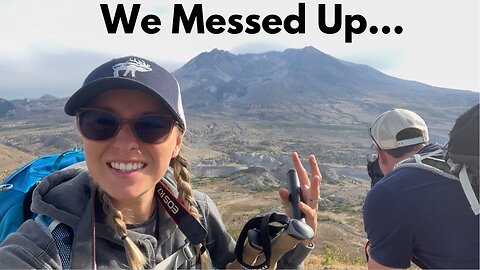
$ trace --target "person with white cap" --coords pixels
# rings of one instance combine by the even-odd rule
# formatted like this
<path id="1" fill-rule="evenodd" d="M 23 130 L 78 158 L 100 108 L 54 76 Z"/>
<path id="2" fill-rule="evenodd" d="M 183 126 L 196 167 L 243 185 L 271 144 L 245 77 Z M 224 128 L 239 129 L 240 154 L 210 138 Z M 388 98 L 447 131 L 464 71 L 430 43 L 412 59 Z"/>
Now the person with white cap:
<path id="1" fill-rule="evenodd" d="M 425 122 L 419 115 L 412 111 L 404 109 L 392 109 L 385 112 L 378 117 L 370 129 L 370 135 L 376 147 L 380 167 L 384 175 L 390 172 L 398 162 L 412 156 L 418 152 L 421 153 L 431 152 L 442 148 L 439 144 L 434 143 L 430 144 L 426 147 L 429 140 L 429 135 L 427 126 Z"/>
<path id="2" fill-rule="evenodd" d="M 9 235 L 0 246 L 0 268 L 45 269 L 71 268 L 76 269 L 118 269 L 123 268 L 146 269 L 223 269 L 234 260 L 235 240 L 228 234 L 215 203 L 205 194 L 191 189 L 187 162 L 181 152 L 184 133 L 187 127 L 179 84 L 172 74 L 149 60 L 135 56 L 129 56 L 111 60 L 99 66 L 88 75 L 83 84 L 68 100 L 64 108 L 66 114 L 76 117 L 77 127 L 82 137 L 87 169 L 72 168 L 55 172 L 42 180 L 32 195 L 32 211 L 39 214 L 38 219 L 26 221 L 16 232 Z M 298 156 L 295 152 L 292 158 L 299 175 L 305 203 L 300 203 L 299 208 L 305 215 L 305 222 L 316 232 L 319 193 L 321 176 L 314 156 L 308 157 L 312 176 L 308 176 Z M 298 244 L 278 261 L 278 268 L 299 268 L 305 258 L 313 248 L 312 238 Z M 283 205 L 288 205 L 288 190 L 279 190 Z"/>
<path id="3" fill-rule="evenodd" d="M 416 113 L 403 109 L 392 109 L 381 114 L 373 123 L 369 131 L 371 138 L 375 144 L 379 164 L 384 176 L 372 188 L 367 195 L 363 209 L 364 228 L 367 234 L 368 242 L 365 248 L 369 269 L 409 268 L 412 261 L 422 268 L 443 269 L 478 268 L 478 219 L 472 214 L 459 183 L 434 172 L 416 167 L 402 167 L 397 165 L 410 157 L 433 156 L 443 161 L 443 149 L 439 144 L 429 142 L 428 128 L 424 120 Z"/>

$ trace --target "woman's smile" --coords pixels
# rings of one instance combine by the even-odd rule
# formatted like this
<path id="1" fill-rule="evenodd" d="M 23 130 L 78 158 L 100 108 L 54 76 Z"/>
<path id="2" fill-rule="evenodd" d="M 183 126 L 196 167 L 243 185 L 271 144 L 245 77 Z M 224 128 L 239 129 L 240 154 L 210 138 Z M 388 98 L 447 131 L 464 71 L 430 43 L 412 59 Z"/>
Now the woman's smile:
<path id="1" fill-rule="evenodd" d="M 124 173 L 130 172 L 134 172 L 143 168 L 147 165 L 146 164 L 142 162 L 122 162 L 114 161 L 116 162 L 111 162 L 107 163 L 109 167 L 115 170 L 117 170 Z"/>

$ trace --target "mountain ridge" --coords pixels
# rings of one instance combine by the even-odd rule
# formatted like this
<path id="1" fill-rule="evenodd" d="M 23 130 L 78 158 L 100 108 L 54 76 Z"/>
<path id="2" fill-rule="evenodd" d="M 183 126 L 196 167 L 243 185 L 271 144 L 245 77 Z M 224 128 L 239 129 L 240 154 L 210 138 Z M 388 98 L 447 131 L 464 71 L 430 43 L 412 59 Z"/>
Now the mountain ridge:
<path id="1" fill-rule="evenodd" d="M 254 119 L 296 121 L 310 121 L 314 119 L 323 123 L 368 124 L 379 114 L 388 109 L 398 107 L 414 110 L 434 119 L 436 115 L 447 116 L 446 122 L 454 121 L 453 117 L 478 101 L 478 93 L 466 90 L 451 89 L 432 86 L 419 82 L 401 79 L 383 73 L 367 65 L 354 63 L 335 58 L 311 46 L 300 49 L 287 49 L 281 52 L 275 51 L 256 54 L 233 54 L 225 50 L 215 49 L 198 55 L 174 72 L 182 89 L 185 111 L 195 114 L 204 113 L 227 117 L 241 117 Z"/>
<path id="2" fill-rule="evenodd" d="M 431 86 L 420 82 L 401 79 L 385 74 L 367 65 L 354 63 L 339 59 L 320 51 L 311 45 L 300 49 L 290 49 L 260 53 L 234 54 L 225 50 L 215 48 L 208 52 L 202 52 L 173 73 L 179 81 L 186 115 L 201 115 L 214 118 L 298 122 L 318 122 L 324 124 L 355 125 L 367 126 L 382 112 L 391 108 L 406 108 L 417 112 L 431 123 L 442 125 L 442 121 L 449 125 L 454 122 L 455 117 L 478 101 L 478 93 L 466 90 L 451 89 Z M 20 99 L 11 101 L 15 108 L 9 108 L 9 117 L 16 119 L 31 117 L 48 112 L 62 113 L 64 100 L 47 95 L 37 99 Z"/>

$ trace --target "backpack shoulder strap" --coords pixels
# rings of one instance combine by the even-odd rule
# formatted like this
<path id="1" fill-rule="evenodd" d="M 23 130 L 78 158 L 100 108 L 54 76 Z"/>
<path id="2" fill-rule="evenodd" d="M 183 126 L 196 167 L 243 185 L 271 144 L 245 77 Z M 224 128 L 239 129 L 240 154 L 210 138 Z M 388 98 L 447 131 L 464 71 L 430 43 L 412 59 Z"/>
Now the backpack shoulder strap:
<path id="1" fill-rule="evenodd" d="M 450 179 L 459 181 L 472 210 L 475 215 L 480 215 L 480 202 L 478 201 L 467 173 L 467 164 L 459 165 L 453 164 L 448 162 L 444 160 L 438 159 L 431 157 L 438 151 L 435 151 L 427 155 L 423 155 L 415 154 L 412 158 L 402 161 L 395 166 L 395 170 L 402 168 L 409 167 L 424 169 L 433 172 L 442 176 Z M 452 174 L 452 170 L 458 170 L 453 166 L 460 166 L 458 177 L 456 175 Z"/>
<path id="2" fill-rule="evenodd" d="M 475 215 L 479 215 L 480 213 L 480 204 L 475 194 L 467 173 L 467 165 L 463 164 L 462 168 L 460 170 L 459 175 L 459 179 L 463 190 L 466 196 Z"/>
<path id="3" fill-rule="evenodd" d="M 57 247 L 60 258 L 61 259 L 62 269 L 70 269 L 70 260 L 72 251 L 73 237 L 74 234 L 72 228 L 63 223 L 60 223 L 59 221 L 47 216 L 43 215 L 38 215 L 34 220 L 44 225 L 50 231 L 53 238 Z"/>
<path id="4" fill-rule="evenodd" d="M 195 251 L 191 245 L 187 240 L 186 243 L 179 249 L 174 253 L 165 259 L 159 264 L 155 265 L 152 269 L 155 270 L 172 269 L 176 269 L 180 266 L 186 262 L 191 262 L 189 263 L 193 264 L 195 256 Z"/>
<path id="5" fill-rule="evenodd" d="M 394 170 L 408 167 L 413 168 L 417 168 L 427 170 L 445 177 L 454 180 L 459 180 L 457 176 L 450 174 L 450 166 L 445 160 L 432 157 L 444 152 L 440 149 L 426 154 L 416 154 L 412 157 L 404 160 L 396 164 Z"/>

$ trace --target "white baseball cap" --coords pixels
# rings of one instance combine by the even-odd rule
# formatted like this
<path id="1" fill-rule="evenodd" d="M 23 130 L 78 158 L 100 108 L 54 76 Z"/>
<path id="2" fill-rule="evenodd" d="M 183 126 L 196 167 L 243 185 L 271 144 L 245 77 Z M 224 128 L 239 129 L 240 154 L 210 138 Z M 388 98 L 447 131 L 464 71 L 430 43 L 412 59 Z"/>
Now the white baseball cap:
<path id="1" fill-rule="evenodd" d="M 391 109 L 381 114 L 374 122 L 370 130 L 370 135 L 379 148 L 385 150 L 393 149 L 423 143 L 429 141 L 428 129 L 424 120 L 416 113 L 405 109 Z M 406 129 L 416 129 L 420 131 L 421 135 L 416 137 L 404 139 L 398 139 L 397 137 L 398 133 Z"/>

